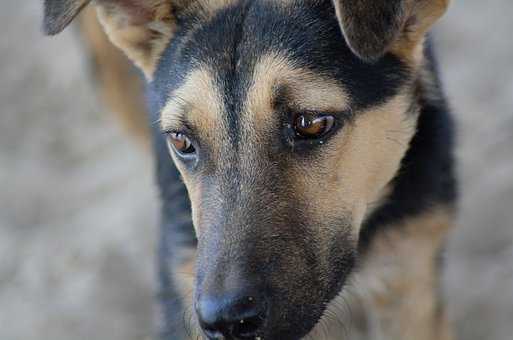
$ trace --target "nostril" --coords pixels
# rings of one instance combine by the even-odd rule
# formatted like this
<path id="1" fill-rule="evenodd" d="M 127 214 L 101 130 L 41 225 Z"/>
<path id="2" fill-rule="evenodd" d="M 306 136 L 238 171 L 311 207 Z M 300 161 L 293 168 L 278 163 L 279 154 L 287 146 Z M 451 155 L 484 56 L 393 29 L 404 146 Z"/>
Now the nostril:
<path id="1" fill-rule="evenodd" d="M 241 298 L 229 298 L 225 297 L 217 298 L 207 298 L 201 297 L 196 304 L 196 310 L 200 324 L 206 336 L 210 339 L 218 339 L 222 337 L 244 339 L 254 338 L 262 327 L 265 321 L 267 310 L 266 305 L 263 301 L 252 296 Z"/>
<path id="2" fill-rule="evenodd" d="M 234 325 L 234 329 L 232 333 L 237 336 L 242 337 L 250 337 L 255 335 L 262 325 L 264 320 L 264 317 L 260 315 L 256 315 L 254 316 L 245 318 L 240 320 L 238 324 Z"/>

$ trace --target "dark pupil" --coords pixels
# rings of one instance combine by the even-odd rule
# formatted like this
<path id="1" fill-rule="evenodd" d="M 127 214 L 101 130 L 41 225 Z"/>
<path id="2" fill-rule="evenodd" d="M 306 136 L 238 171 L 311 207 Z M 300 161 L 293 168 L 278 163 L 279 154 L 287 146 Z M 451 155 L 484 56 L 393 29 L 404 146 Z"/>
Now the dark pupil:
<path id="1" fill-rule="evenodd" d="M 327 117 L 323 117 L 313 118 L 302 115 L 297 118 L 296 123 L 295 129 L 297 134 L 304 137 L 317 137 L 325 133 L 327 129 Z"/>
<path id="2" fill-rule="evenodd" d="M 175 148 L 179 151 L 183 153 L 190 153 L 194 151 L 194 149 L 188 137 L 181 133 L 172 133 L 170 136 L 172 142 Z"/>

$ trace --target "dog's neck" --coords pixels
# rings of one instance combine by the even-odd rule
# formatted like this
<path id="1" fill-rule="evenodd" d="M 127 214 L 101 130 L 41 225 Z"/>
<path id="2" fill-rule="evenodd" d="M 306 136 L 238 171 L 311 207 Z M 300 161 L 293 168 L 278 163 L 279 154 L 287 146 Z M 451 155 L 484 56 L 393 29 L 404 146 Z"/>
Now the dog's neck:
<path id="1" fill-rule="evenodd" d="M 364 222 L 360 233 L 359 250 L 363 254 L 376 233 L 383 229 L 393 225 L 400 220 L 414 216 L 437 205 L 452 205 L 456 195 L 456 181 L 454 176 L 453 155 L 453 123 L 438 75 L 437 66 L 429 40 L 425 52 L 425 61 L 419 72 L 416 81 L 416 94 L 413 105 L 417 105 L 419 110 L 417 130 L 411 142 L 410 147 L 402 161 L 398 174 L 390 184 L 388 192 Z"/>

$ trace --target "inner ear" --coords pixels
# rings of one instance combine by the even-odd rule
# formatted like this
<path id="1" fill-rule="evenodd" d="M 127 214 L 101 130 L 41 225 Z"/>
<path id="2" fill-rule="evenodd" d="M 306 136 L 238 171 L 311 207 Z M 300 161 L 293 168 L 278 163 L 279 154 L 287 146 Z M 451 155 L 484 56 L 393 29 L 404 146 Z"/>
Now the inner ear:
<path id="1" fill-rule="evenodd" d="M 174 14 L 171 0 L 97 0 L 95 2 L 97 9 L 98 17 L 111 41 L 125 53 L 143 72 L 148 80 L 151 80 L 161 55 L 171 39 L 175 30 L 175 25 Z"/>
<path id="2" fill-rule="evenodd" d="M 177 1 L 180 5 L 187 4 L 193 0 L 64 0 L 45 0 L 44 31 L 48 34 L 56 34 L 62 31 L 80 12 L 86 6 L 90 3 L 94 4 L 97 9 L 99 19 L 111 41 L 118 47 L 125 52 L 130 59 L 142 70 L 147 79 L 151 79 L 160 57 L 175 31 L 174 6 Z"/>

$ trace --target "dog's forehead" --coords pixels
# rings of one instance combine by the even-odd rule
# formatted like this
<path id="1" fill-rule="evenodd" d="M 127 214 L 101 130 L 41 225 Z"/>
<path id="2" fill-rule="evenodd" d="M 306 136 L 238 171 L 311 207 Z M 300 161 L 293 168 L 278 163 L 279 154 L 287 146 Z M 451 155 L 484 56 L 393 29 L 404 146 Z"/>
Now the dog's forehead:
<path id="1" fill-rule="evenodd" d="M 401 63 L 392 56 L 374 64 L 365 64 L 351 53 L 344 40 L 330 1 L 246 1 L 232 2 L 226 1 L 209 19 L 186 26 L 164 55 L 162 64 L 156 74 L 156 84 L 163 83 L 160 87 L 160 95 L 166 99 L 161 102 L 162 124 L 165 129 L 172 128 L 185 117 L 200 129 L 202 134 L 215 130 L 218 136 L 222 129 L 225 133 L 241 130 L 241 122 L 247 125 L 256 120 L 261 130 L 270 122 L 273 97 L 281 86 L 288 87 L 291 99 L 302 109 L 321 111 L 340 111 L 352 105 L 366 106 L 381 102 L 387 97 L 394 95 L 405 79 Z"/>
<path id="2" fill-rule="evenodd" d="M 161 114 L 161 123 L 164 130 L 180 130 L 185 125 L 212 148 L 211 152 L 216 153 L 222 145 L 230 147 L 238 140 L 244 139 L 247 144 L 265 144 L 264 139 L 280 128 L 279 122 L 283 115 L 282 108 L 278 107 L 285 98 L 287 107 L 302 113 L 306 111 L 325 112 L 342 112 L 348 108 L 348 96 L 343 86 L 334 80 L 294 64 L 294 61 L 281 54 L 271 53 L 258 57 L 251 70 L 240 70 L 237 75 L 230 79 L 224 78 L 215 67 L 205 64 L 199 65 L 189 72 L 180 86 L 173 90 Z"/>
<path id="3" fill-rule="evenodd" d="M 327 96 L 317 109 L 336 109 L 343 106 L 344 92 L 343 87 L 329 74 L 329 70 L 321 70 L 321 60 L 313 60 L 316 54 L 322 53 L 322 49 L 317 46 L 319 35 L 325 34 L 329 20 L 314 19 L 313 14 L 320 11 L 307 7 L 298 8 L 301 2 L 287 1 L 244 1 L 231 3 L 220 9 L 207 21 L 198 23 L 185 30 L 163 57 L 163 64 L 172 64 L 173 71 L 167 70 L 163 66 L 156 76 L 157 82 L 166 83 L 169 73 L 178 74 L 173 83 L 163 87 L 167 92 L 165 105 L 172 108 L 163 111 L 164 122 L 172 111 L 175 115 L 185 111 L 179 106 L 203 106 L 202 109 L 212 110 L 213 106 L 227 114 L 238 114 L 252 105 L 270 106 L 273 92 L 281 85 L 287 85 L 290 89 L 290 93 L 304 105 L 314 105 L 323 90 L 327 90 Z M 204 98 L 215 99 L 219 103 L 206 105 L 202 102 Z M 330 21 L 334 28 L 338 30 L 336 20 L 333 16 Z M 338 92 L 339 96 L 335 104 L 334 92 Z M 310 32 L 310 37 L 305 36 L 305 30 Z M 202 113 L 208 116 L 216 112 Z M 341 37 L 337 31 L 339 42 Z"/>
<path id="4" fill-rule="evenodd" d="M 263 55 L 273 52 L 279 52 L 295 58 L 299 62 L 311 66 L 320 64 L 321 60 L 316 60 L 313 51 L 317 50 L 318 54 L 322 54 L 323 41 L 343 40 L 333 10 L 327 16 L 322 9 L 306 5 L 307 1 L 296 2 L 292 1 L 227 1 L 225 5 L 209 12 L 210 16 L 192 14 L 180 20 L 175 37 L 161 58 L 153 83 L 167 89 L 174 84 L 169 84 L 170 80 L 175 83 L 184 79 L 180 76 L 201 63 L 206 64 L 215 69 L 219 76 L 233 75 L 236 66 L 238 71 L 250 68 Z M 335 33 L 335 39 L 327 36 Z M 174 74 L 176 79 L 170 79 Z"/>

